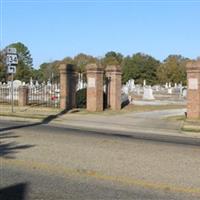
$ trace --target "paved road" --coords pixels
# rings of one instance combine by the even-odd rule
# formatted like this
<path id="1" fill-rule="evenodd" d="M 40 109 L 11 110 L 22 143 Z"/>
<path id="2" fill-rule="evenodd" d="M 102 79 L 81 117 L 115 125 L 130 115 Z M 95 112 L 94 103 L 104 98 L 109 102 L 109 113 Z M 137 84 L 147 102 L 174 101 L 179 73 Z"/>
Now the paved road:
<path id="1" fill-rule="evenodd" d="M 181 199 L 200 199 L 200 150 L 199 143 L 192 143 L 178 142 L 177 138 L 168 142 L 160 140 L 135 139 L 137 137 L 123 137 L 113 134 L 92 132 L 68 129 L 65 127 L 58 127 L 51 125 L 41 125 L 33 124 L 28 126 L 19 122 L 13 123 L 6 121 L 0 121 L 0 140 L 1 182 L 0 199 L 5 198 L 5 195 L 15 200 L 22 199 L 124 199 Z"/>
<path id="2" fill-rule="evenodd" d="M 110 115 L 101 115 L 89 114 L 85 115 L 77 114 L 71 115 L 67 114 L 60 117 L 59 120 L 64 121 L 64 123 L 68 125 L 85 127 L 105 129 L 113 129 L 122 131 L 130 131 L 134 130 L 140 132 L 141 127 L 143 127 L 143 131 L 156 133 L 159 129 L 159 132 L 165 132 L 170 131 L 171 134 L 180 134 L 183 121 L 179 120 L 167 120 L 166 118 L 170 116 L 184 115 L 184 114 L 186 110 L 184 109 L 172 109 L 170 110 L 160 110 L 148 112 L 130 112 L 122 114 Z"/>

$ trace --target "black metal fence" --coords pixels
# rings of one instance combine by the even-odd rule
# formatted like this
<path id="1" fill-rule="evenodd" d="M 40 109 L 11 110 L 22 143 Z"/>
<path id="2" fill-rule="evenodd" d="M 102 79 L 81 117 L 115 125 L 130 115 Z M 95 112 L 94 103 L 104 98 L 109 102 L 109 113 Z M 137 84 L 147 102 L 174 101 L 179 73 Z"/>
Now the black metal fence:
<path id="1" fill-rule="evenodd" d="M 28 97 L 28 105 L 40 106 L 45 107 L 50 107 L 59 108 L 60 106 L 60 88 L 59 84 L 55 84 L 49 85 L 42 84 L 40 85 L 29 86 Z"/>

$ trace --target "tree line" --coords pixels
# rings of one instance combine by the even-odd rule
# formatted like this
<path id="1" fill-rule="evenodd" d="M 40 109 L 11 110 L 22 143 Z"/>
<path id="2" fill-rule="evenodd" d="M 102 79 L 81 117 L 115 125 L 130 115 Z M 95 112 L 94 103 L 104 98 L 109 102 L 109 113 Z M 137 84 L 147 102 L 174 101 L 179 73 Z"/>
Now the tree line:
<path id="1" fill-rule="evenodd" d="M 176 83 L 181 83 L 186 84 L 186 64 L 190 59 L 184 57 L 180 55 L 169 55 L 165 60 L 161 62 L 155 58 L 149 55 L 142 53 L 137 53 L 130 56 L 125 56 L 120 53 L 112 51 L 107 52 L 103 57 L 96 57 L 82 53 L 79 54 L 74 57 L 66 57 L 61 60 L 56 60 L 52 62 L 46 62 L 41 64 L 38 69 L 33 69 L 33 60 L 30 52 L 28 48 L 22 43 L 19 42 L 8 45 L 5 49 L 1 51 L 0 56 L 0 82 L 9 80 L 9 77 L 6 73 L 6 69 L 4 60 L 4 50 L 8 47 L 13 47 L 17 49 L 19 62 L 17 68 L 17 72 L 13 78 L 28 82 L 32 76 L 32 79 L 41 82 L 49 80 L 54 81 L 58 80 L 59 74 L 58 68 L 61 63 L 72 64 L 76 65 L 77 71 L 81 73 L 85 74 L 87 64 L 92 63 L 96 63 L 100 65 L 104 68 L 108 65 L 120 65 L 122 70 L 122 82 L 125 83 L 130 79 L 134 79 L 136 84 L 142 84 L 144 79 L 148 85 L 163 84 L 167 82 Z"/>

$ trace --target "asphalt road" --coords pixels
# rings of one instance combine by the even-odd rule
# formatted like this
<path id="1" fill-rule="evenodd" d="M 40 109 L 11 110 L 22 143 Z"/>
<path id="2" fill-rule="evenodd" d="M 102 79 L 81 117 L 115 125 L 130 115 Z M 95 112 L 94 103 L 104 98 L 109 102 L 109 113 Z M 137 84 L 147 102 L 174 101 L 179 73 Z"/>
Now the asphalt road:
<path id="1" fill-rule="evenodd" d="M 27 124 L 20 122 L 13 122 L 0 120 L 0 162 L 1 166 L 0 195 L 0 199 L 11 199 L 15 200 L 30 199 L 88 199 L 152 199 L 179 199 L 183 200 L 196 199 L 200 199 L 200 148 L 199 141 L 187 138 L 183 139 L 174 137 L 169 138 L 156 135 L 146 137 L 143 134 L 139 135 L 135 133 L 127 135 L 125 133 L 101 132 L 95 132 L 83 130 L 75 130 L 65 127 L 61 127 L 45 124 Z"/>

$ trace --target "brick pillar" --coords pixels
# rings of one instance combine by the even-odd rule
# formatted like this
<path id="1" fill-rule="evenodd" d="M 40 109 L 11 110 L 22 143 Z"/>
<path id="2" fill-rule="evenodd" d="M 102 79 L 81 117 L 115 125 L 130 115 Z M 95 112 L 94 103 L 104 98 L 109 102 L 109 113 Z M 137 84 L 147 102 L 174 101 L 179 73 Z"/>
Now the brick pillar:
<path id="1" fill-rule="evenodd" d="M 99 67 L 95 64 L 89 64 L 87 67 L 87 110 L 90 111 L 96 112 L 101 111 L 103 111 L 103 69 Z"/>
<path id="2" fill-rule="evenodd" d="M 108 97 L 109 95 L 109 100 L 110 108 L 113 110 L 117 111 L 121 109 L 121 75 L 122 75 L 120 66 L 111 65 L 106 67 L 106 76 L 109 80 L 109 92 Z"/>
<path id="3" fill-rule="evenodd" d="M 200 61 L 192 61 L 194 62 L 189 62 L 187 65 L 187 79 L 188 83 L 187 100 L 187 118 L 190 119 L 195 119 L 200 118 Z"/>
<path id="4" fill-rule="evenodd" d="M 77 74 L 75 70 L 75 66 L 70 64 L 61 64 L 59 68 L 60 72 L 60 108 L 64 110 L 69 110 L 76 107 L 76 94 L 77 78 Z"/>
<path id="5" fill-rule="evenodd" d="M 28 87 L 26 86 L 20 86 L 19 88 L 19 92 L 18 105 L 20 106 L 24 106 L 28 105 Z"/>

